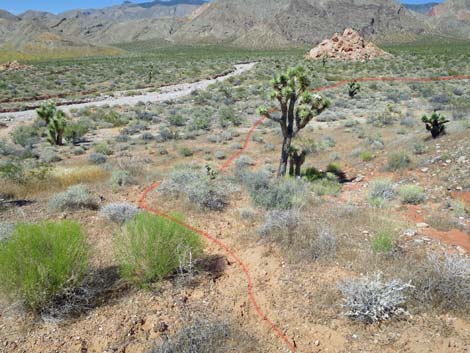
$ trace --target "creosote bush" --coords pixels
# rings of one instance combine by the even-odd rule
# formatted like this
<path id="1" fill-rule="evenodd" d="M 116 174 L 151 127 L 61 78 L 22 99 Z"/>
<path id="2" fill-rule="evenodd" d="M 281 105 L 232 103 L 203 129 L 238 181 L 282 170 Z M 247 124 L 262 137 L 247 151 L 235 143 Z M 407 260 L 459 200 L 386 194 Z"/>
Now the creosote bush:
<path id="1" fill-rule="evenodd" d="M 47 305 L 54 296 L 60 294 L 63 290 L 79 285 L 86 271 L 88 262 L 88 247 L 83 233 L 79 224 L 68 221 L 50 222 L 46 221 L 38 224 L 17 224 L 10 239 L 0 243 L 0 291 L 13 302 L 21 301 L 28 309 L 38 312 Z"/>
<path id="2" fill-rule="evenodd" d="M 202 255 L 203 249 L 202 243 L 197 234 L 173 221 L 144 212 L 138 214 L 132 219 L 126 222 L 116 237 L 116 256 L 120 265 L 120 271 L 123 278 L 130 282 L 141 286 L 156 281 L 162 280 L 177 270 L 186 268 L 193 261 Z"/>
<path id="3" fill-rule="evenodd" d="M 386 169 L 389 171 L 396 171 L 401 170 L 407 168 L 411 164 L 411 160 L 409 156 L 404 152 L 396 152 L 391 154 L 388 158 Z"/>
<path id="4" fill-rule="evenodd" d="M 398 192 L 400 196 L 402 202 L 406 204 L 410 204 L 417 205 L 423 203 L 425 199 L 424 188 L 418 185 L 404 185 L 399 188 Z"/>
<path id="5" fill-rule="evenodd" d="M 407 313 L 403 306 L 406 301 L 406 292 L 412 287 L 411 284 L 402 282 L 401 280 L 395 279 L 388 281 L 383 280 L 381 274 L 376 274 L 371 277 L 363 277 L 358 279 L 342 281 L 338 286 L 344 298 L 344 303 L 345 315 L 355 320 L 370 324 L 377 322 L 381 322 Z"/>
<path id="6" fill-rule="evenodd" d="M 65 192 L 56 194 L 50 199 L 49 204 L 50 208 L 63 211 L 66 210 L 89 209 L 96 210 L 98 206 L 97 202 L 94 196 L 93 196 L 85 185 L 80 184 L 69 187 Z"/>

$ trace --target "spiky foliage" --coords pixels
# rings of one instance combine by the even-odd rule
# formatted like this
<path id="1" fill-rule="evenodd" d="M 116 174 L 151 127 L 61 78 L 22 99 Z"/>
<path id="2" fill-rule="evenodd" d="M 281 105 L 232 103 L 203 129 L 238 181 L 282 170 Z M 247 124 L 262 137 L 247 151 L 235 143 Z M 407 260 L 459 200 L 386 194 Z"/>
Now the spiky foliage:
<path id="1" fill-rule="evenodd" d="M 40 119 L 46 122 L 47 126 L 47 139 L 50 144 L 55 145 L 63 145 L 63 137 L 67 123 L 67 119 L 66 114 L 62 111 L 57 109 L 56 105 L 53 101 L 49 101 L 42 104 L 36 111 Z"/>
<path id="2" fill-rule="evenodd" d="M 348 84 L 348 94 L 350 98 L 353 98 L 360 92 L 361 88 L 360 84 L 356 81 L 353 81 Z"/>
<path id="3" fill-rule="evenodd" d="M 287 167 L 292 141 L 301 130 L 306 127 L 311 120 L 329 107 L 329 101 L 320 95 L 309 92 L 310 81 L 305 72 L 305 69 L 301 66 L 289 69 L 285 72 L 275 76 L 273 80 L 270 82 L 273 89 L 270 95 L 270 99 L 278 101 L 280 108 L 280 114 L 274 114 L 276 108 L 259 107 L 258 113 L 280 124 L 283 136 L 283 142 L 280 163 L 278 171 L 278 177 L 286 174 Z"/>
<path id="4" fill-rule="evenodd" d="M 425 122 L 426 128 L 429 132 L 430 131 L 433 138 L 437 138 L 441 135 L 445 134 L 445 128 L 446 128 L 445 124 L 449 123 L 451 121 L 448 120 L 442 115 L 436 112 L 432 112 L 434 113 L 429 117 L 427 115 L 423 115 L 422 120 L 424 124 Z"/>

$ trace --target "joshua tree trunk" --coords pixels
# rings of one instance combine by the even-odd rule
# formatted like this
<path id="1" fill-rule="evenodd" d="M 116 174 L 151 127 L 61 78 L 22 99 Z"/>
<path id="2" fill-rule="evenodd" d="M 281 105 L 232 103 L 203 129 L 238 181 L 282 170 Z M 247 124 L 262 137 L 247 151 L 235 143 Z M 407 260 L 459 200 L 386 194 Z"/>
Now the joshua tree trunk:
<path id="1" fill-rule="evenodd" d="M 289 171 L 290 176 L 300 177 L 301 175 L 301 168 L 305 161 L 306 153 L 305 151 L 301 151 L 300 153 L 296 150 L 291 152 L 290 157 L 290 173 Z"/>
<path id="2" fill-rule="evenodd" d="M 285 176 L 287 171 L 287 166 L 289 158 L 289 153 L 292 141 L 292 137 L 286 136 L 284 139 L 282 147 L 281 154 L 280 162 L 277 175 L 278 177 L 283 176 Z"/>

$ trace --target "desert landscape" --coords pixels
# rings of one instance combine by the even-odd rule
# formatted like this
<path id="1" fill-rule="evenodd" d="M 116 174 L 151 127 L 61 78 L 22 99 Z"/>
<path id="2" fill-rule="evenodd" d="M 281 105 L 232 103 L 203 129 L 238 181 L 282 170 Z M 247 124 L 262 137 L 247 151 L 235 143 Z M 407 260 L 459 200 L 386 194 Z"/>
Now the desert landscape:
<path id="1" fill-rule="evenodd" d="M 470 1 L 428 2 L 312 0 L 160 0 L 149 2 L 129 2 L 83 10 L 67 4 L 67 11 L 44 11 L 46 2 L 21 13 L 0 0 L 0 52 L 0 353 L 174 353 L 377 352 L 470 353 Z"/>

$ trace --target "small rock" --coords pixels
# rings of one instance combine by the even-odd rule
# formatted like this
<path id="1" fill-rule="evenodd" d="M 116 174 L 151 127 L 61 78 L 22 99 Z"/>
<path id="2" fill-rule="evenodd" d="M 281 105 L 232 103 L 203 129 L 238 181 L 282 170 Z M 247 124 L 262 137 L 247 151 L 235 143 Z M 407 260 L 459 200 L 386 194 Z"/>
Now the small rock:
<path id="1" fill-rule="evenodd" d="M 457 163 L 461 164 L 465 163 L 466 159 L 466 157 L 464 156 L 462 156 L 457 159 Z"/>
<path id="2" fill-rule="evenodd" d="M 426 223 L 422 222 L 418 223 L 416 225 L 417 228 L 427 228 L 430 226 Z"/>
<path id="3" fill-rule="evenodd" d="M 421 172 L 425 173 L 429 171 L 429 168 L 423 168 L 422 167 Z"/>
<path id="4" fill-rule="evenodd" d="M 449 160 L 444 161 L 448 164 L 449 164 L 453 161 Z"/>
<path id="5" fill-rule="evenodd" d="M 314 343 L 315 346 L 319 346 L 320 345 L 320 341 L 318 340 L 317 339 Z"/>
<path id="6" fill-rule="evenodd" d="M 404 233 L 405 236 L 412 237 L 416 235 L 417 233 L 418 232 L 414 229 L 407 229 Z"/>

